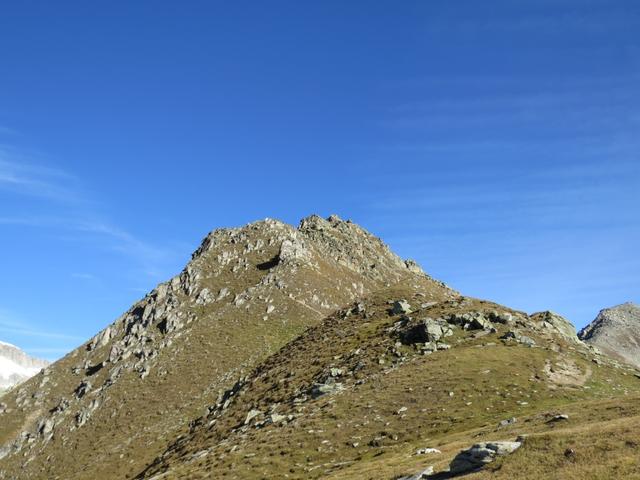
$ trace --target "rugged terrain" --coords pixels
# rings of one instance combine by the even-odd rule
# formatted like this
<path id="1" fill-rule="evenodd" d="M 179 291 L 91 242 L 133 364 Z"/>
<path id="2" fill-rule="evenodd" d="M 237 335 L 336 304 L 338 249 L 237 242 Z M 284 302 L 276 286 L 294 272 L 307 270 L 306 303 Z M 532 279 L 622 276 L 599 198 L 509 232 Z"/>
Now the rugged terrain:
<path id="1" fill-rule="evenodd" d="M 595 319 L 579 333 L 579 337 L 584 341 L 596 347 L 608 355 L 640 368 L 640 306 L 630 302 L 613 307 L 601 310 Z"/>
<path id="2" fill-rule="evenodd" d="M 425 301 L 453 297 L 457 293 L 424 275 L 415 264 L 399 259 L 381 241 L 354 224 L 332 217 L 327 220 L 313 216 L 302 221 L 298 229 L 271 219 L 234 229 L 219 229 L 207 236 L 182 273 L 158 287 L 102 332 L 3 398 L 4 406 L 0 418 L 0 478 L 128 478 L 140 472 L 178 436 L 188 430 L 190 422 L 206 413 L 236 383 L 270 355 L 339 308 L 388 285 L 411 280 L 424 292 Z"/>
<path id="3" fill-rule="evenodd" d="M 22 382 L 31 377 L 48 365 L 47 361 L 38 359 L 31 357 L 14 345 L 0 341 L 0 393 Z"/>
<path id="4" fill-rule="evenodd" d="M 472 471 L 468 478 L 640 478 L 639 379 L 636 370 L 579 341 L 570 322 L 549 311 L 530 315 L 487 301 L 466 297 L 424 274 L 415 263 L 397 258 L 382 242 L 354 224 L 333 216 L 326 220 L 314 216 L 303 220 L 298 229 L 270 219 L 241 228 L 216 230 L 207 237 L 180 276 L 162 284 L 97 336 L 4 397 L 0 417 L 0 478 L 58 479 L 309 478 L 379 479 L 412 478 L 447 478 Z"/>

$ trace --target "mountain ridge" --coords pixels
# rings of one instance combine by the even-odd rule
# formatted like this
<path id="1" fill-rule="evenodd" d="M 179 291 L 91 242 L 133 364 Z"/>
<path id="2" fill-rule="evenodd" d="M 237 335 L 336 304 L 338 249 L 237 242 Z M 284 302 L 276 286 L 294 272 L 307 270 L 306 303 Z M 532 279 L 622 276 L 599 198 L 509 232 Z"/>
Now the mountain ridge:
<path id="1" fill-rule="evenodd" d="M 519 478 L 539 478 L 540 472 L 584 480 L 586 472 L 604 472 L 613 460 L 578 467 L 562 456 L 572 428 L 582 428 L 584 446 L 602 442 L 589 431 L 611 431 L 610 451 L 635 453 L 636 436 L 618 431 L 612 411 L 640 426 L 639 413 L 633 401 L 640 393 L 637 371 L 608 357 L 576 338 L 574 325 L 548 310 L 530 315 L 489 301 L 467 297 L 425 274 L 416 263 L 396 256 L 382 241 L 349 220 L 309 216 L 296 228 L 271 218 L 236 228 L 217 229 L 206 236 L 181 273 L 162 283 L 94 337 L 4 397 L 0 418 L 0 479 L 104 479 L 263 478 L 418 479 L 414 472 L 436 471 L 434 478 L 447 478 L 463 464 L 478 467 L 473 455 L 454 461 L 461 448 L 480 441 L 488 463 L 504 441 L 523 446 L 507 459 L 495 459 L 494 478 L 514 478 L 510 465 L 518 465 Z M 574 418 L 587 409 L 593 414 L 581 425 Z"/>

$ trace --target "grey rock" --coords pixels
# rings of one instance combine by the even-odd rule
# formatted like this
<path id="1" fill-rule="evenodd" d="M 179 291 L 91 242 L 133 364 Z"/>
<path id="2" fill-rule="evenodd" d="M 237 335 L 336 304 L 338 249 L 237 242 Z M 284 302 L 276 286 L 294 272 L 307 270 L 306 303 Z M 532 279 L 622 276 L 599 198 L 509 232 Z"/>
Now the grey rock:
<path id="1" fill-rule="evenodd" d="M 406 259 L 405 262 L 406 268 L 412 272 L 417 274 L 421 274 L 425 275 L 423 270 L 417 262 L 411 259 Z"/>
<path id="2" fill-rule="evenodd" d="M 244 422 L 245 426 L 246 425 L 250 424 L 252 420 L 253 420 L 262 414 L 261 410 L 253 409 L 248 412 Z"/>
<path id="3" fill-rule="evenodd" d="M 517 419 L 514 417 L 500 421 L 499 426 L 501 427 L 505 427 L 513 424 L 517 422 Z"/>
<path id="4" fill-rule="evenodd" d="M 39 435 L 45 437 L 52 433 L 54 427 L 54 423 L 52 419 L 48 418 L 46 419 L 42 419 L 38 424 L 36 429 Z"/>
<path id="5" fill-rule="evenodd" d="M 311 394 L 312 398 L 316 398 L 320 397 L 324 395 L 328 395 L 337 393 L 343 390 L 343 384 L 336 382 L 331 378 L 327 382 L 314 385 L 311 390 Z"/>
<path id="6" fill-rule="evenodd" d="M 436 342 L 442 338 L 454 334 L 451 327 L 445 320 L 435 320 L 431 318 L 424 318 L 426 319 L 412 320 L 408 321 L 401 329 L 400 335 L 403 343 L 408 344 Z"/>
<path id="7" fill-rule="evenodd" d="M 452 314 L 447 317 L 447 322 L 451 324 L 460 326 L 466 330 L 476 330 L 485 329 L 487 330 L 491 328 L 491 321 L 487 318 L 486 318 L 482 312 L 469 312 L 462 314 Z"/>
<path id="8" fill-rule="evenodd" d="M 561 316 L 551 311 L 545 311 L 532 314 L 530 317 L 541 329 L 551 331 L 572 342 L 579 343 L 579 340 L 574 326 L 567 320 Z"/>
<path id="9" fill-rule="evenodd" d="M 289 239 L 284 240 L 281 245 L 278 258 L 282 263 L 302 262 L 311 261 L 311 253 L 303 242 L 296 234 Z"/>
<path id="10" fill-rule="evenodd" d="M 276 413 L 272 413 L 269 418 L 271 422 L 272 423 L 276 424 L 281 423 L 287 420 L 287 416 Z"/>
<path id="11" fill-rule="evenodd" d="M 92 387 L 91 382 L 87 381 L 88 380 L 83 380 L 78 386 L 74 392 L 75 395 L 77 399 L 79 399 L 86 395 L 91 389 Z"/>
<path id="12" fill-rule="evenodd" d="M 61 398 L 57 405 L 51 411 L 52 414 L 60 413 L 64 412 L 69 406 L 69 402 L 66 398 Z"/>
<path id="13" fill-rule="evenodd" d="M 568 418 L 570 417 L 566 414 L 560 414 L 553 416 L 548 422 L 548 423 L 552 423 L 562 421 L 570 419 Z"/>
<path id="14" fill-rule="evenodd" d="M 503 312 L 493 311 L 488 314 L 488 318 L 489 318 L 491 322 L 503 324 L 510 325 L 515 323 L 515 316 L 508 312 Z"/>
<path id="15" fill-rule="evenodd" d="M 392 315 L 409 314 L 412 312 L 411 307 L 411 305 L 405 300 L 398 300 L 393 303 L 391 310 Z"/>
<path id="16" fill-rule="evenodd" d="M 158 325 L 159 330 L 164 334 L 172 332 L 182 327 L 184 325 L 177 315 L 173 313 L 169 313 Z"/>
<path id="17" fill-rule="evenodd" d="M 475 330 L 479 329 L 488 330 L 491 326 L 491 322 L 481 314 L 477 314 L 472 317 L 471 321 L 467 324 L 467 328 L 471 330 Z"/>
<path id="18" fill-rule="evenodd" d="M 531 338 L 527 336 L 521 334 L 517 331 L 513 330 L 507 332 L 502 336 L 500 338 L 507 341 L 515 341 L 518 343 L 531 347 L 536 345 L 536 342 Z"/>
<path id="19" fill-rule="evenodd" d="M 453 460 L 450 465 L 450 472 L 453 474 L 460 474 L 480 469 L 485 465 L 493 461 L 499 456 L 508 455 L 518 449 L 523 443 L 517 442 L 499 441 L 501 442 L 485 442 L 476 444 L 466 450 L 461 451 Z"/>
<path id="20" fill-rule="evenodd" d="M 439 454 L 442 452 L 441 451 L 435 448 L 422 448 L 418 450 L 417 450 L 415 454 L 416 455 L 435 454 Z"/>
<path id="21" fill-rule="evenodd" d="M 91 351 L 108 345 L 112 337 L 113 333 L 113 326 L 109 326 L 93 338 L 89 344 L 87 349 Z"/>
<path id="22" fill-rule="evenodd" d="M 196 304 L 202 305 L 206 305 L 215 301 L 216 299 L 213 294 L 209 289 L 205 287 L 200 292 L 196 298 Z"/>

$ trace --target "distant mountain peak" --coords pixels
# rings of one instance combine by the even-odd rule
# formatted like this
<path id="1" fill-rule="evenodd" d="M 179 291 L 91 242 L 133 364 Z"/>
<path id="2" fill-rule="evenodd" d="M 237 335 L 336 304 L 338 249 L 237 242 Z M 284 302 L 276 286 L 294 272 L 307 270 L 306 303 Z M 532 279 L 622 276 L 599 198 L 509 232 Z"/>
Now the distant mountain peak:
<path id="1" fill-rule="evenodd" d="M 48 365 L 47 361 L 38 359 L 31 357 L 16 346 L 6 342 L 0 341 L 0 390 L 4 390 L 12 387 L 26 380 L 34 375 L 41 369 Z"/>

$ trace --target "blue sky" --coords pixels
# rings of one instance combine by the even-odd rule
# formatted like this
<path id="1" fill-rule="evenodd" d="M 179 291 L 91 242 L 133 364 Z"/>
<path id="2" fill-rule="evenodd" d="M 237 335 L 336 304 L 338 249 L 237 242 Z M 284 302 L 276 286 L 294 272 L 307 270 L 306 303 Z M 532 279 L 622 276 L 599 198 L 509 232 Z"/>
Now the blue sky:
<path id="1" fill-rule="evenodd" d="M 13 2 L 2 7 L 0 32 L 0 337 L 42 357 L 56 358 L 105 326 L 154 286 L 179 271 L 208 230 L 272 216 L 293 223 L 312 213 L 349 217 L 383 238 L 400 255 L 417 259 L 429 273 L 469 295 L 487 298 L 527 311 L 554 309 L 582 327 L 603 307 L 640 298 L 640 4 L 635 1 L 605 0 L 385 1 L 367 1 Z"/>

